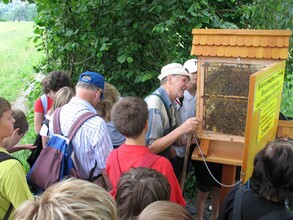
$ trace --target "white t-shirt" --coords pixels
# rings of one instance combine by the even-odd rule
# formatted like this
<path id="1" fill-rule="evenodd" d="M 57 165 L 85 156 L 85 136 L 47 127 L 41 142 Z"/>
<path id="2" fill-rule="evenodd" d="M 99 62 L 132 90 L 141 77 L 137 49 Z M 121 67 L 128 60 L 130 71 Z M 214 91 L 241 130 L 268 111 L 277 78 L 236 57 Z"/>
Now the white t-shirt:
<path id="1" fill-rule="evenodd" d="M 42 124 L 39 134 L 42 136 L 49 137 L 50 136 L 49 133 L 49 128 L 46 124 Z M 51 116 L 47 114 L 46 116 L 46 120 L 47 118 L 50 122 Z"/>

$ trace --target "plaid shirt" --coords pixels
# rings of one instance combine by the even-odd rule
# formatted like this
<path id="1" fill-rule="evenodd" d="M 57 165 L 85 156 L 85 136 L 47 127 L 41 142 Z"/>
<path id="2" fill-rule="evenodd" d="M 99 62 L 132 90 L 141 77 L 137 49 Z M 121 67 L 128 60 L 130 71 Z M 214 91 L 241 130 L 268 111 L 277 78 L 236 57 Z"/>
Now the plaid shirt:
<path id="1" fill-rule="evenodd" d="M 147 102 L 148 106 L 148 131 L 146 135 L 146 140 L 147 146 L 151 145 L 155 140 L 162 137 L 166 135 L 170 132 L 170 126 L 172 131 L 176 126 L 177 128 L 176 106 L 176 102 L 175 101 L 171 101 L 168 95 L 162 86 L 153 92 L 159 94 L 160 94 L 162 98 L 165 102 L 167 106 L 171 117 L 172 123 L 171 127 L 169 121 L 168 114 L 164 105 L 158 96 L 154 95 L 149 95 L 151 96 L 146 97 L 145 101 Z"/>

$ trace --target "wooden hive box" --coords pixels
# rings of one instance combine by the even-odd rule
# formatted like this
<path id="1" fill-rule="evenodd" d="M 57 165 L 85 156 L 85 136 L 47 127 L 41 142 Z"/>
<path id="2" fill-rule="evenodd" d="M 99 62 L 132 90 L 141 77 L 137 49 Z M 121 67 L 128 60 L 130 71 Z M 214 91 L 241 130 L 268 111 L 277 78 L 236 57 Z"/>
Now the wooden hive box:
<path id="1" fill-rule="evenodd" d="M 201 139 L 201 149 L 208 161 L 226 164 L 242 166 L 243 172 L 247 174 L 245 179 L 249 179 L 251 172 L 251 164 L 255 154 L 270 140 L 276 137 L 281 96 L 283 86 L 285 61 L 288 57 L 289 38 L 292 32 L 288 30 L 262 30 L 210 29 L 193 29 L 192 33 L 193 35 L 191 54 L 197 56 L 198 61 L 197 102 L 196 116 L 200 118 L 201 122 L 197 130 L 197 134 Z M 196 148 L 193 154 L 193 159 L 201 160 L 199 156 L 200 152 Z"/>

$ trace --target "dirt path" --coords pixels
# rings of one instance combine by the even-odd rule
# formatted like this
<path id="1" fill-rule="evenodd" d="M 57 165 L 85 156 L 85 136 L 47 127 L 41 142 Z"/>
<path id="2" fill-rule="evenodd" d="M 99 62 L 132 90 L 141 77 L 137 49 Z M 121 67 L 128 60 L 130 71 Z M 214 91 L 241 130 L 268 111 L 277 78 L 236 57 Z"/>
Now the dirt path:
<path id="1" fill-rule="evenodd" d="M 26 100 L 25 95 L 26 97 L 26 92 L 22 92 L 18 98 L 17 98 L 13 104 L 13 108 L 15 109 L 19 109 L 25 112 L 26 114 L 28 110 L 28 109 L 26 105 L 25 106 Z"/>
<path id="2" fill-rule="evenodd" d="M 27 100 L 26 99 L 27 95 L 32 91 L 33 87 L 33 85 L 31 85 L 26 91 L 22 91 L 20 94 L 20 95 L 15 101 L 12 105 L 14 109 L 19 109 L 25 112 L 26 114 L 28 111 L 28 107 L 26 105 Z M 37 74 L 35 79 L 37 80 L 35 81 L 40 81 L 42 80 L 44 76 L 41 74 Z"/>

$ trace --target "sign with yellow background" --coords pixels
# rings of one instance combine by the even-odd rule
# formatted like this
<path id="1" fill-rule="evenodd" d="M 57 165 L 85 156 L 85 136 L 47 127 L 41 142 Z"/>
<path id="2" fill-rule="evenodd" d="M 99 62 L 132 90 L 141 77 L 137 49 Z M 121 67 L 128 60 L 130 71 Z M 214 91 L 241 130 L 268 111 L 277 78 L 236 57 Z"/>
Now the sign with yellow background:
<path id="1" fill-rule="evenodd" d="M 275 98 L 277 93 L 278 94 L 281 90 L 282 91 L 284 79 L 284 69 L 280 69 L 280 70 L 270 75 L 256 84 L 255 98 L 254 103 L 254 112 L 264 105 L 273 98 Z"/>
<path id="2" fill-rule="evenodd" d="M 245 144 L 244 148 L 243 157 L 242 171 L 244 174 L 244 183 L 251 177 L 253 169 L 253 160 L 258 151 L 264 147 L 267 143 L 276 137 L 281 100 L 284 79 L 285 61 L 284 61 L 274 63 L 259 71 L 251 75 L 250 78 L 247 116 L 245 140 Z"/>

